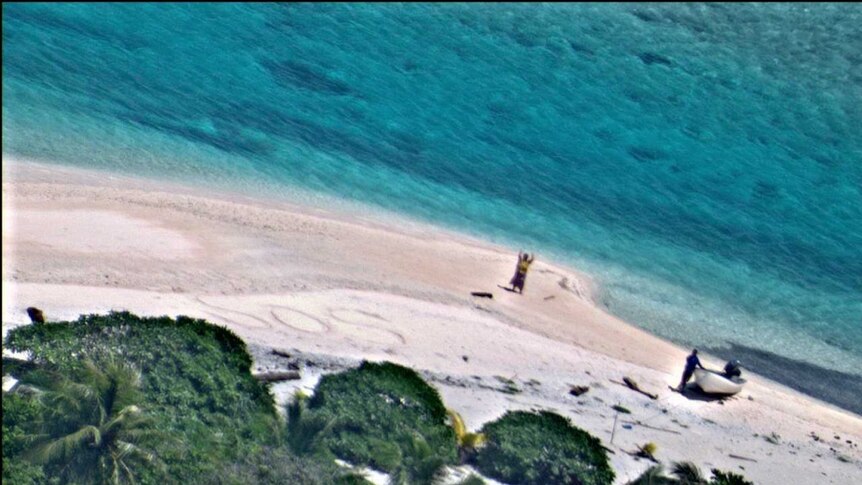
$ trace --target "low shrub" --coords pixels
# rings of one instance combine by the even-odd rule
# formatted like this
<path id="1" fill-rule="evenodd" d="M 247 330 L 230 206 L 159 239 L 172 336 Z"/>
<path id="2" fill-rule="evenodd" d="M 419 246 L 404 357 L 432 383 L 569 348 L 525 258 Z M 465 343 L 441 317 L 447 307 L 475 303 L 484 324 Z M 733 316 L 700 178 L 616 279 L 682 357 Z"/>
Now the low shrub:
<path id="1" fill-rule="evenodd" d="M 495 479 L 514 484 L 533 484 L 572 483 L 588 485 L 611 484 L 615 475 L 609 465 L 606 453 L 598 439 L 571 424 L 568 419 L 554 413 L 544 411 L 540 412 L 510 411 L 496 421 L 486 424 L 481 430 L 487 437 L 487 443 L 479 452 L 476 458 L 476 466 L 483 474 Z"/>
<path id="2" fill-rule="evenodd" d="M 390 473 L 393 483 L 430 483 L 443 465 L 457 463 L 457 445 L 453 429 L 446 424 L 447 413 L 438 393 L 414 371 L 396 364 L 363 362 L 359 368 L 323 377 L 307 404 L 294 404 L 288 408 L 288 440 L 295 450 L 330 454 L 356 465 L 367 466 Z"/>
<path id="3" fill-rule="evenodd" d="M 283 448 L 264 446 L 249 453 L 237 460 L 221 465 L 200 482 L 215 485 L 245 485 L 249 484 L 264 485 L 298 484 L 305 485 L 371 485 L 364 478 L 340 468 L 332 462 L 326 463 L 306 457 L 300 457 Z"/>

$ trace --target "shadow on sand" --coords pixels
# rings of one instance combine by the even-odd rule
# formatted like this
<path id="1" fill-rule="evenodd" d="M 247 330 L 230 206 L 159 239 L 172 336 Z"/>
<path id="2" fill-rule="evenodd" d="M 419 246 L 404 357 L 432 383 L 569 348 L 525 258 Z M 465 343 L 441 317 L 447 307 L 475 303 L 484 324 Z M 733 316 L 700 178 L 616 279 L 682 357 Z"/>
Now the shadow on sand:
<path id="1" fill-rule="evenodd" d="M 511 288 L 502 286 L 503 285 L 496 285 L 500 288 L 509 292 L 518 294 L 520 292 L 518 292 Z"/>
<path id="2" fill-rule="evenodd" d="M 719 401 L 723 404 L 726 401 L 733 399 L 736 396 L 730 395 L 720 395 L 704 393 L 695 383 L 688 383 L 680 393 L 685 397 L 690 400 L 709 402 Z"/>

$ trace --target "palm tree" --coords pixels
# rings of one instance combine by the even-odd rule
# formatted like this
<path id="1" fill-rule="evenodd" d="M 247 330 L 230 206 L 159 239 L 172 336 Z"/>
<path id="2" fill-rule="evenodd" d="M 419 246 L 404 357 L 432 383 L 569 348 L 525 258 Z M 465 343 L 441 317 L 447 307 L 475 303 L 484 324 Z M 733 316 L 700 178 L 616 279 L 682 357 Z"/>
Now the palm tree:
<path id="1" fill-rule="evenodd" d="M 627 485 L 669 485 L 676 484 L 677 481 L 664 475 L 663 474 L 663 467 L 660 465 L 653 465 L 637 478 L 634 480 L 627 483 Z"/>
<path id="2" fill-rule="evenodd" d="M 677 478 L 680 485 L 708 485 L 709 482 L 705 479 L 697 466 L 690 462 L 677 462 L 673 464 L 671 472 Z"/>
<path id="3" fill-rule="evenodd" d="M 88 360 L 73 379 L 42 373 L 32 373 L 31 382 L 42 383 L 42 392 L 36 395 L 45 407 L 44 416 L 38 427 L 38 432 L 30 437 L 32 447 L 24 456 L 34 463 L 55 466 L 64 480 L 82 478 L 86 481 L 117 485 L 123 482 L 135 482 L 133 467 L 145 464 L 161 468 L 161 463 L 153 452 L 146 448 L 146 444 L 160 435 L 154 430 L 153 420 L 144 414 L 137 404 L 140 400 L 141 373 L 131 365 L 109 361 L 100 368 Z"/>
<path id="4" fill-rule="evenodd" d="M 660 465 L 655 465 L 651 467 L 633 481 L 629 481 L 627 485 L 754 485 L 742 476 L 729 472 L 725 472 L 715 469 L 712 470 L 712 480 L 707 480 L 696 465 L 690 462 L 676 462 L 672 464 L 670 471 L 673 477 L 668 477 L 663 474 L 663 467 Z"/>

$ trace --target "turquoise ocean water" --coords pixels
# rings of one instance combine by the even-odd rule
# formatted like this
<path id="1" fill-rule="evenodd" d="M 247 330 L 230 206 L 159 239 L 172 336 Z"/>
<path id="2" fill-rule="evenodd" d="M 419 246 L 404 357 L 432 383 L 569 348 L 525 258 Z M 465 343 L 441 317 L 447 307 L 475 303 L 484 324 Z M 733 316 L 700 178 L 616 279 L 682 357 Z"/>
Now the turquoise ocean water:
<path id="1" fill-rule="evenodd" d="M 625 320 L 679 343 L 742 359 L 751 369 L 862 414 L 862 384 L 862 4 L 624 4 L 546 5 L 436 4 L 3 4 L 3 154 L 280 197 L 299 187 L 360 202 L 506 244 L 585 270 L 601 285 L 600 303 Z"/>

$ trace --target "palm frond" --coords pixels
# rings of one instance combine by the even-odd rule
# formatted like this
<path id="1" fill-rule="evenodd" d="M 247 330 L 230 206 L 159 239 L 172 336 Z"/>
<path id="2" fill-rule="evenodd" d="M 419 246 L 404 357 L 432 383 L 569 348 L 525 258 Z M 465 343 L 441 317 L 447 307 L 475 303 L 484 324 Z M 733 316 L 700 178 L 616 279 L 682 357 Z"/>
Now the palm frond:
<path id="1" fill-rule="evenodd" d="M 128 456 L 130 456 L 141 459 L 146 462 L 153 462 L 156 458 L 155 453 L 144 449 L 130 442 L 119 440 L 116 442 L 117 458 L 121 460 Z"/>
<path id="2" fill-rule="evenodd" d="M 667 485 L 677 483 L 672 479 L 663 475 L 663 467 L 660 465 L 654 465 L 647 469 L 638 477 L 634 480 L 627 483 L 627 485 Z"/>
<path id="3" fill-rule="evenodd" d="M 102 443 L 101 431 L 94 426 L 88 425 L 72 433 L 36 446 L 23 455 L 30 461 L 37 464 L 45 464 L 54 462 L 67 460 L 77 452 L 83 450 L 85 445 L 98 446 Z"/>
<path id="4" fill-rule="evenodd" d="M 704 485 L 709 482 L 705 479 L 697 466 L 691 462 L 674 462 L 671 468 L 671 472 L 679 481 L 680 485 Z"/>

